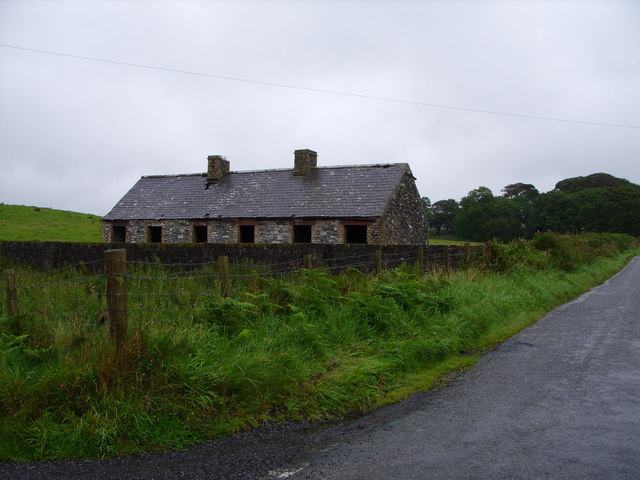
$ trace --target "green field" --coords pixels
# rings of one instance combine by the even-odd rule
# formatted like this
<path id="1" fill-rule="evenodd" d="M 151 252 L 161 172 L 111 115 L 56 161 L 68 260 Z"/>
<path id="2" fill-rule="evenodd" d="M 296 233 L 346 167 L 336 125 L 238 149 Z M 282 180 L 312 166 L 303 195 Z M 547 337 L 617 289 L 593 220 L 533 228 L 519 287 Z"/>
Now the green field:
<path id="1" fill-rule="evenodd" d="M 429 245 L 451 245 L 462 246 L 467 243 L 470 245 L 481 245 L 481 242 L 473 242 L 462 239 L 453 235 L 429 235 Z"/>
<path id="2" fill-rule="evenodd" d="M 53 241 L 76 242 L 102 242 L 102 224 L 101 217 L 95 215 L 28 206 L 8 205 L 0 204 L 0 241 Z"/>

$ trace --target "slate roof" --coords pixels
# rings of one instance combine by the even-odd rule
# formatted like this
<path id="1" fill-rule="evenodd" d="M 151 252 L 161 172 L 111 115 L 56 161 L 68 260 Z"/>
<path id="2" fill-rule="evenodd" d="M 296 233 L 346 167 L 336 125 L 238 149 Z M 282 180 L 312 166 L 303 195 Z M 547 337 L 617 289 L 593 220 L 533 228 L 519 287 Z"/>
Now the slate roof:
<path id="1" fill-rule="evenodd" d="M 387 201 L 405 173 L 412 175 L 407 163 L 314 168 L 307 176 L 295 177 L 292 169 L 234 172 L 227 173 L 216 183 L 207 185 L 207 174 L 192 174 L 168 176 L 143 176 L 103 219 L 108 221 L 119 220 L 200 219 L 231 218 L 361 218 L 378 217 L 382 215 Z"/>

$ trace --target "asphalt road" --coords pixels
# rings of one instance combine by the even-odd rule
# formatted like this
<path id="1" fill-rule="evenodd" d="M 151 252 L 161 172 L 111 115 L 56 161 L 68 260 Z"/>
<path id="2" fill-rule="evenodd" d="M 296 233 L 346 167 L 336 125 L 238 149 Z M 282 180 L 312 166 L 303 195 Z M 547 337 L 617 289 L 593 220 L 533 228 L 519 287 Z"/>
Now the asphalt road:
<path id="1" fill-rule="evenodd" d="M 329 423 L 302 423 L 261 428 L 229 439 L 207 442 L 186 450 L 95 461 L 12 463 L 0 465 L 0 479 L 116 479 L 120 480 L 171 479 L 333 479 L 399 480 L 464 479 L 640 479 L 640 256 L 624 270 L 604 284 L 556 310 L 483 357 L 476 366 L 440 390 L 421 393 L 399 403 L 354 420 Z"/>
<path id="2" fill-rule="evenodd" d="M 398 480 L 421 479 L 640 479 L 640 259 L 636 258 L 627 268 L 604 284 L 554 311 L 482 358 L 475 368 L 435 394 L 426 396 L 422 408 L 343 439 L 324 452 L 311 455 L 265 478 Z"/>

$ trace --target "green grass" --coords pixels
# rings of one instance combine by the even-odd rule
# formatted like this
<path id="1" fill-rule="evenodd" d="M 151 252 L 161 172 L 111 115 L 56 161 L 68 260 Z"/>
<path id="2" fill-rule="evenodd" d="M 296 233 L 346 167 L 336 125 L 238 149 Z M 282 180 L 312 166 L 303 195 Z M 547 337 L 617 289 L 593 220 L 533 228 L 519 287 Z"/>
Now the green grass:
<path id="1" fill-rule="evenodd" d="M 529 242 L 496 245 L 491 267 L 474 266 L 452 273 L 435 272 L 422 276 L 405 267 L 371 277 L 352 270 L 335 276 L 317 269 L 280 277 L 233 277 L 233 298 L 221 299 L 216 271 L 206 268 L 194 275 L 159 266 L 132 265 L 129 281 L 129 335 L 119 349 L 107 340 L 104 327 L 93 325 L 93 318 L 104 304 L 104 278 L 90 278 L 86 272 L 63 271 L 42 275 L 18 272 L 19 289 L 20 316 L 0 316 L 0 459 L 24 461 L 98 457 L 183 447 L 206 439 L 229 434 L 267 422 L 326 417 L 367 410 L 431 387 L 459 371 L 471 367 L 482 351 L 514 334 L 548 311 L 601 282 L 623 267 L 637 250 L 637 243 L 629 237 L 610 235 L 557 236 L 544 234 Z M 236 268 L 235 275 L 247 274 L 248 268 Z"/>
<path id="2" fill-rule="evenodd" d="M 456 245 L 461 246 L 467 243 L 470 245 L 483 245 L 479 242 L 473 242 L 464 240 L 454 235 L 433 235 L 433 234 L 429 236 L 429 245 Z"/>
<path id="3" fill-rule="evenodd" d="M 102 221 L 100 217 L 94 215 L 36 207 L 0 204 L 0 241 L 54 241 L 77 242 L 102 242 Z"/>

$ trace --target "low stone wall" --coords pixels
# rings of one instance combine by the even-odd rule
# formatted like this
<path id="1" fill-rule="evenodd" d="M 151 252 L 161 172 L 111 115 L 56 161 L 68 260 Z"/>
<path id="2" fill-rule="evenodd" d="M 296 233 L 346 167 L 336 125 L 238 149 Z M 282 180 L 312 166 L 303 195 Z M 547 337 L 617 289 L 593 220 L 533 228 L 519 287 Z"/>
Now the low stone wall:
<path id="1" fill-rule="evenodd" d="M 69 243 L 65 242 L 0 242 L 0 266 L 4 268 L 16 264 L 39 270 L 48 270 L 73 265 L 83 265 L 91 271 L 102 271 L 102 260 L 107 249 L 126 249 L 128 261 L 155 262 L 163 264 L 180 264 L 186 267 L 214 261 L 221 255 L 229 256 L 230 263 L 254 263 L 264 265 L 280 265 L 299 260 L 305 255 L 311 254 L 314 265 L 327 267 L 338 270 L 351 266 L 368 272 L 373 268 L 375 251 L 381 249 L 384 268 L 391 268 L 403 263 L 414 264 L 417 257 L 419 248 L 423 248 L 425 264 L 425 268 L 444 265 L 444 246 L 371 245 L 367 244 L 215 244 L 208 243 L 194 244 Z M 454 268 L 465 259 L 463 247 L 449 246 L 450 266 Z M 476 256 L 482 252 L 472 247 L 472 255 Z"/>

